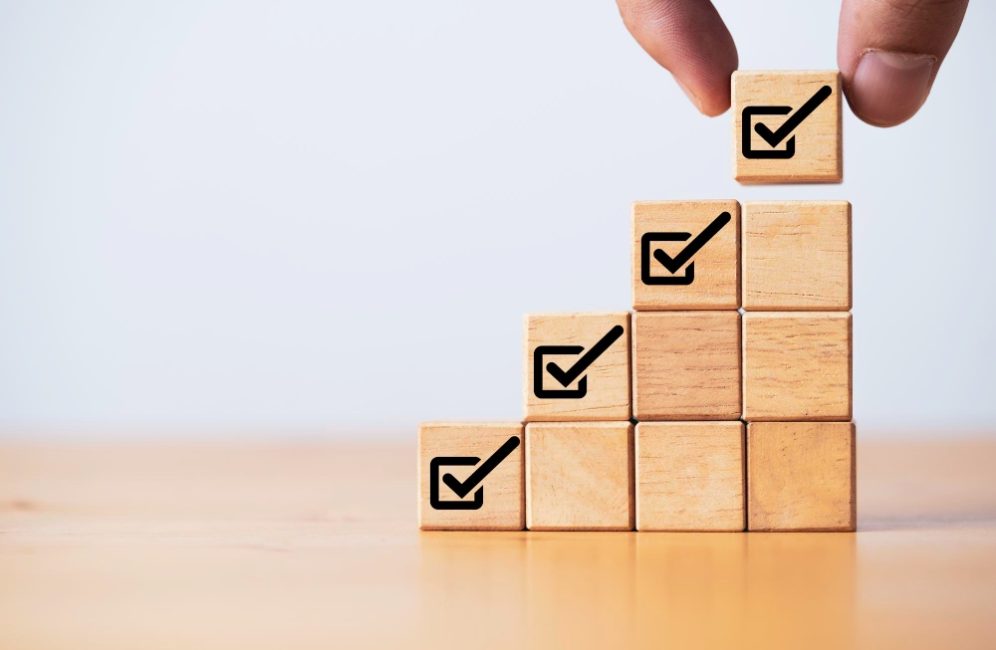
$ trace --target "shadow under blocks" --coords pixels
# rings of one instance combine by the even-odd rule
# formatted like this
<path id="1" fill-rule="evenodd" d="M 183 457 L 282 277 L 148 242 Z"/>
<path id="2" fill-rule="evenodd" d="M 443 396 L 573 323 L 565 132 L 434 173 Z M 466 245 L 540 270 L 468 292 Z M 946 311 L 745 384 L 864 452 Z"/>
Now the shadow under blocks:
<path id="1" fill-rule="evenodd" d="M 856 526 L 855 429 L 852 419 L 851 206 L 845 201 L 740 202 L 732 200 L 639 201 L 633 204 L 631 223 L 631 312 L 531 314 L 524 319 L 522 423 L 423 423 L 418 438 L 420 528 L 445 530 L 742 531 L 854 531 Z M 733 76 L 735 178 L 750 183 L 839 182 L 842 176 L 839 74 L 835 72 L 738 72 Z"/>

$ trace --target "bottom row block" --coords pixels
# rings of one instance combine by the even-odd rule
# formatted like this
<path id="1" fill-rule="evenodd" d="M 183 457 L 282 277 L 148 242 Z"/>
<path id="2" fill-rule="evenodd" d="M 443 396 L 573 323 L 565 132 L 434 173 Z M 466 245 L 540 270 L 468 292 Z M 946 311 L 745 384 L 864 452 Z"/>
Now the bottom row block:
<path id="1" fill-rule="evenodd" d="M 747 475 L 748 497 L 748 529 L 757 531 L 802 530 L 850 531 L 856 528 L 856 462 L 854 425 L 850 422 L 761 422 L 748 425 L 748 452 Z"/>
<path id="2" fill-rule="evenodd" d="M 523 424 L 519 423 L 431 423 L 420 426 L 418 441 L 419 524 L 422 529 L 455 530 L 521 530 L 525 527 L 524 486 Z"/>
<path id="3" fill-rule="evenodd" d="M 855 530 L 855 430 L 851 422 L 758 422 L 747 425 L 737 422 L 642 422 L 635 426 L 625 422 L 468 424 L 424 424 L 419 431 L 419 522 L 422 529 L 542 530 L 736 531 Z"/>
<path id="4" fill-rule="evenodd" d="M 638 530 L 743 531 L 745 527 L 744 472 L 744 425 L 740 422 L 700 422 L 670 423 L 642 423 L 637 426 L 636 447 L 636 501 Z"/>
<path id="5" fill-rule="evenodd" d="M 598 422 L 527 424 L 526 429 L 526 527 L 531 530 L 633 530 L 633 426 L 627 422 L 599 423 Z"/>

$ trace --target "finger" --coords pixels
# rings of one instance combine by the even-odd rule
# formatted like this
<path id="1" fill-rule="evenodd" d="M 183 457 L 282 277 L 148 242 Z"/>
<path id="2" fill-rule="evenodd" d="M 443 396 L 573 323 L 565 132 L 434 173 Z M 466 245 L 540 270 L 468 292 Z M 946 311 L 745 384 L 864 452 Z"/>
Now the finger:
<path id="1" fill-rule="evenodd" d="M 957 35 L 969 0 L 843 0 L 838 43 L 838 64 L 843 76 L 845 91 L 853 111 L 864 121 L 878 126 L 892 126 L 904 122 L 915 114 L 926 100 L 940 65 Z"/>
<path id="2" fill-rule="evenodd" d="M 670 71 L 683 89 L 700 111 L 711 116 L 722 114 L 730 105 L 730 77 L 738 64 L 737 51 L 729 31 L 710 0 L 617 0 L 624 23 L 640 45 L 661 65 Z"/>

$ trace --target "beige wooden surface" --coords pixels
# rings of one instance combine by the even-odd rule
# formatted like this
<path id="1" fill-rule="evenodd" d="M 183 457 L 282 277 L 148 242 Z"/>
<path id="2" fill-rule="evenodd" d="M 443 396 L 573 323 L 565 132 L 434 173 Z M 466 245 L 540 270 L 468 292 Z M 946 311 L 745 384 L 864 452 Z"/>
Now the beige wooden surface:
<path id="1" fill-rule="evenodd" d="M 244 650 L 271 648 L 625 647 L 810 648 L 992 648 L 996 631 L 996 442 L 858 442 L 859 533 L 564 533 L 418 532 L 416 521 L 415 431 L 407 444 L 179 443 L 116 444 L 10 443 L 0 444 L 0 649 L 201 648 Z"/>

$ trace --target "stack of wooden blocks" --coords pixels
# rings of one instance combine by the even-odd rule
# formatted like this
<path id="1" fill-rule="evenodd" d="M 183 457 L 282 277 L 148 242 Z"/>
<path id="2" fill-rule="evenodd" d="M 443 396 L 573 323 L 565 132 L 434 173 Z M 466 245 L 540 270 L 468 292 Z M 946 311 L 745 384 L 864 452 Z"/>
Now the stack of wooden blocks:
<path id="1" fill-rule="evenodd" d="M 419 518 L 422 529 L 712 531 L 855 530 L 855 432 L 852 420 L 851 211 L 847 201 L 739 202 L 729 201 L 636 202 L 632 220 L 632 291 L 634 312 L 532 315 L 525 319 L 525 423 L 428 423 L 419 432 Z M 738 72 L 733 77 L 735 177 L 742 183 L 841 182 L 841 85 L 837 72 Z"/>

